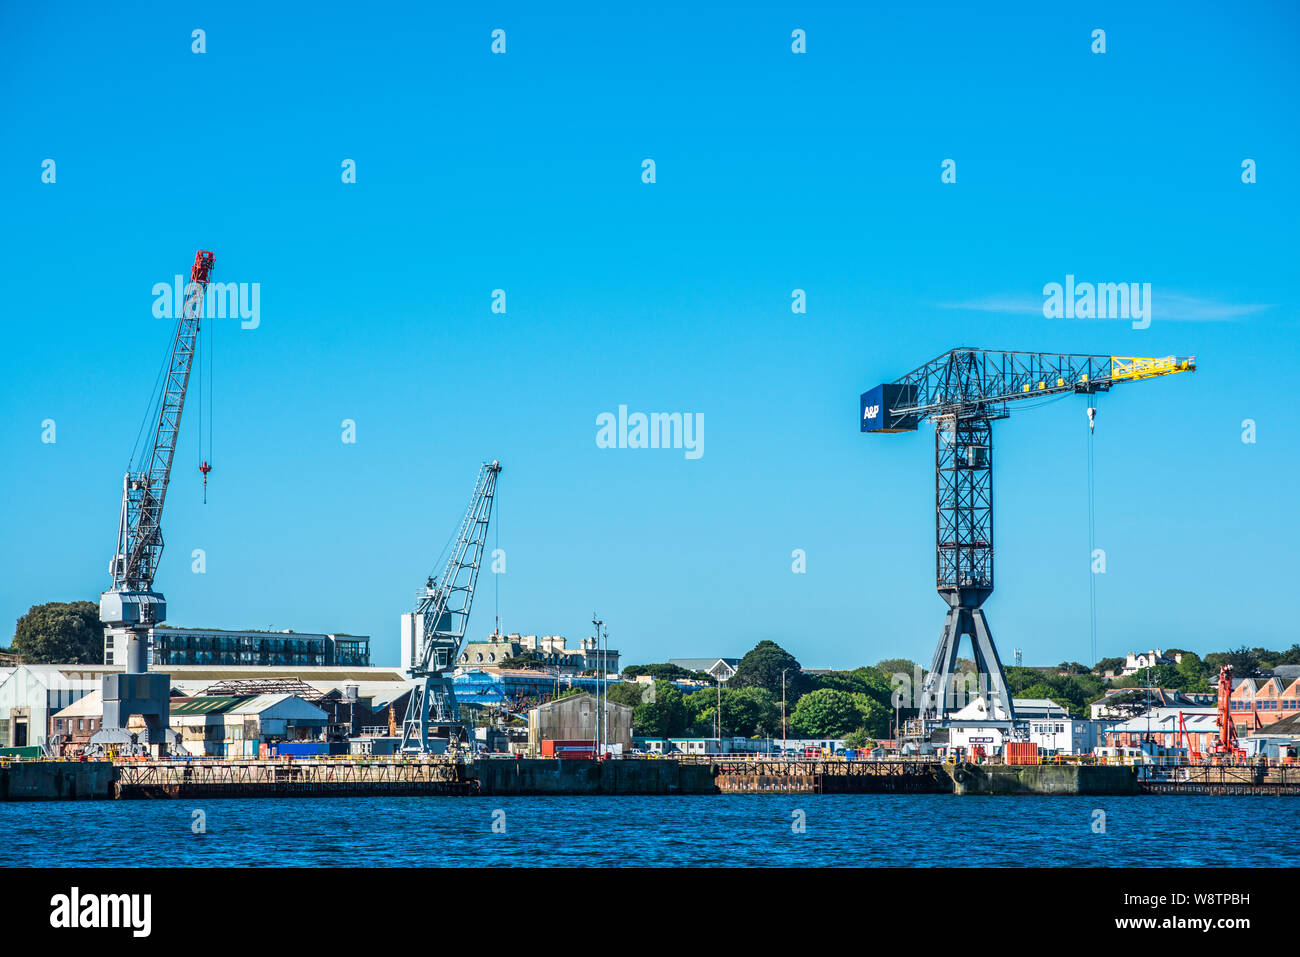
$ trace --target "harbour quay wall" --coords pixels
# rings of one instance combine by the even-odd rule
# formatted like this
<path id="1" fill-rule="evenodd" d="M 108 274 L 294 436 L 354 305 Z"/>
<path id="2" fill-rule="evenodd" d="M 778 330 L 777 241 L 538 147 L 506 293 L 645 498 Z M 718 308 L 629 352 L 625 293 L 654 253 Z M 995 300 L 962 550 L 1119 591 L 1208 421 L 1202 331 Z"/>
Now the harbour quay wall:
<path id="1" fill-rule="evenodd" d="M 724 758 L 716 763 L 716 781 L 722 793 L 782 793 L 861 794 L 916 793 L 951 794 L 954 790 L 953 780 L 941 770 L 938 761 L 834 761 L 793 759 L 756 761 Z"/>
<path id="2" fill-rule="evenodd" d="M 714 794 L 718 792 L 713 767 L 706 763 L 687 763 L 670 760 L 642 760 L 525 759 L 495 759 L 475 761 L 468 773 L 478 786 L 477 793 L 486 796 L 517 795 L 630 795 L 675 794 Z"/>
<path id="3" fill-rule="evenodd" d="M 1137 795 L 1140 791 L 1136 767 L 1126 766 L 1054 764 L 1034 765 L 982 765 L 960 763 L 942 766 L 952 780 L 954 793 L 962 795 Z"/>
<path id="4" fill-rule="evenodd" d="M 116 772 L 113 763 L 108 761 L 73 762 L 69 761 L 23 761 L 0 764 L 0 801 L 87 800 L 112 798 Z"/>

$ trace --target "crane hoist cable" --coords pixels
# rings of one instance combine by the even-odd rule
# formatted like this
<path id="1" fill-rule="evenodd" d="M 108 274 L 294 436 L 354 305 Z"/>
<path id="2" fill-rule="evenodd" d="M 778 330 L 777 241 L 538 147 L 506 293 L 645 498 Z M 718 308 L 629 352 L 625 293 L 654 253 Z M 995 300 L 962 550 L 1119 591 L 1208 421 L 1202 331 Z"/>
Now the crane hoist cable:
<path id="1" fill-rule="evenodd" d="M 1098 659 L 1097 650 L 1096 575 L 1096 516 L 1095 493 L 1095 424 L 1097 413 L 1097 395 L 1084 397 L 1090 403 L 1087 410 L 1088 423 L 1087 444 L 1087 488 L 1088 510 L 1089 560 L 1090 644 L 1091 657 L 1089 662 L 1090 666 L 1095 666 Z"/>
<path id="2" fill-rule="evenodd" d="M 211 471 L 213 430 L 214 402 L 213 390 L 214 384 L 213 348 L 214 324 L 210 321 L 207 325 L 207 341 L 204 347 L 208 363 L 206 416 L 207 420 L 207 452 L 205 457 L 203 438 L 204 407 L 203 390 L 203 356 L 199 356 L 199 441 L 198 448 L 200 461 L 199 470 L 203 479 L 203 501 L 206 505 L 207 477 Z"/>
<path id="3" fill-rule="evenodd" d="M 170 345 L 162 354 L 155 379 L 150 403 L 144 413 L 127 462 L 127 471 L 144 471 L 146 454 L 143 443 L 148 432 L 157 421 L 159 406 L 162 400 L 161 384 L 171 359 L 171 350 Z"/>
<path id="4" fill-rule="evenodd" d="M 494 531 L 494 551 L 492 556 L 493 560 L 494 584 L 494 606 L 495 632 L 499 637 L 501 633 L 499 607 L 499 586 L 502 575 L 496 571 L 495 564 L 500 553 L 499 543 L 500 521 L 500 512 L 499 493 L 496 493 L 496 509 L 497 519 Z"/>

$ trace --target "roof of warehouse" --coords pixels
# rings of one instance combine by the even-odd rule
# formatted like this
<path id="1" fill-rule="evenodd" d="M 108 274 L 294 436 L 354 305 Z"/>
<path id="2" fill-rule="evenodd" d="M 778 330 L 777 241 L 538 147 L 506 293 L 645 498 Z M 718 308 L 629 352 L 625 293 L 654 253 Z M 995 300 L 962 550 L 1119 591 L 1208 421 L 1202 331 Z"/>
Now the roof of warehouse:
<path id="1" fill-rule="evenodd" d="M 191 698 L 175 699 L 171 702 L 171 714 L 206 714 L 229 713 L 235 711 L 240 705 L 252 700 L 252 696 L 196 696 Z"/>
<path id="2" fill-rule="evenodd" d="M 1288 716 L 1254 731 L 1252 736 L 1267 735 L 1300 735 L 1300 713 Z"/>
<path id="3" fill-rule="evenodd" d="M 314 705 L 295 695 L 289 694 L 261 694 L 257 695 L 205 695 L 173 700 L 171 710 L 172 714 L 215 714 L 248 715 L 260 714 L 281 703 L 292 700 L 311 713 L 322 714 L 326 713 Z"/>
<path id="4" fill-rule="evenodd" d="M 361 682 L 401 682 L 406 681 L 398 670 L 387 668 L 362 669 L 342 667 L 322 667 L 308 668 L 269 666 L 203 666 L 181 665 L 155 665 L 150 670 L 168 673 L 174 678 L 188 679 L 197 678 L 214 680 L 260 678 L 297 678 L 305 681 L 328 682 L 346 680 Z"/>

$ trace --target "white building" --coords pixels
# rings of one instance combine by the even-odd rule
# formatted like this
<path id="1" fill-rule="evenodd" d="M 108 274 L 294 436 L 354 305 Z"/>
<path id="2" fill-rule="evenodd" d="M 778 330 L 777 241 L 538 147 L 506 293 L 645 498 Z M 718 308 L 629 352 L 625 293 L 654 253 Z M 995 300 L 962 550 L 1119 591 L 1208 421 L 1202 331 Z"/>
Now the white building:
<path id="1" fill-rule="evenodd" d="M 741 660 L 737 658 L 685 658 L 683 659 L 669 659 L 668 663 L 688 670 L 707 674 L 716 679 L 725 682 L 735 675 Z"/>
<path id="2" fill-rule="evenodd" d="M 44 746 L 49 730 L 51 716 L 88 694 L 101 688 L 103 675 L 120 669 L 99 665 L 85 665 L 23 664 L 13 669 L 0 683 L 0 747 L 19 747 Z"/>
<path id="3" fill-rule="evenodd" d="M 1072 717 L 1067 709 L 1047 699 L 1012 699 L 1017 716 L 1016 723 L 1027 727 L 1029 738 L 1044 754 L 1090 754 L 1100 741 L 1103 723 Z M 983 696 L 974 699 L 964 708 L 947 716 L 950 722 L 962 722 L 949 726 L 949 748 L 963 748 L 968 752 L 978 747 L 990 755 L 1000 751 L 1007 737 L 1006 714 L 999 706 L 991 706 Z"/>
<path id="4" fill-rule="evenodd" d="M 1171 656 L 1159 649 L 1153 649 L 1143 653 L 1128 652 L 1125 663 L 1119 673 L 1120 677 L 1130 676 L 1149 667 L 1155 667 L 1161 665 L 1176 665 L 1181 661 L 1182 653 L 1176 653 Z"/>

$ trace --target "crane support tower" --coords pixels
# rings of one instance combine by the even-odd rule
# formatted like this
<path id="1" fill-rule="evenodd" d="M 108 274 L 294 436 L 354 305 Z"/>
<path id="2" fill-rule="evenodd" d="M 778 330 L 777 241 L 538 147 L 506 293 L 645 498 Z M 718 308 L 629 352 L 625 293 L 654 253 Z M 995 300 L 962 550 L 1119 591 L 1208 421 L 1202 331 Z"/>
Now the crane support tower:
<path id="1" fill-rule="evenodd" d="M 494 502 L 497 478 L 501 470 L 499 460 L 481 465 L 472 496 L 441 578 L 429 577 L 415 604 L 414 625 L 420 637 L 416 663 L 409 669 L 413 682 L 402 729 L 401 751 L 411 753 L 431 753 L 430 729 L 445 729 L 449 739 L 466 736 L 449 674 L 455 667 L 465 635 Z"/>
<path id="2" fill-rule="evenodd" d="M 140 715 L 145 721 L 145 743 L 165 751 L 169 720 L 170 678 L 167 674 L 148 673 L 148 641 L 152 628 L 166 619 L 166 598 L 152 587 L 163 548 L 161 521 L 208 284 L 214 263 L 212 251 L 197 251 L 186 295 L 173 335 L 170 355 L 164 372 L 152 442 L 124 476 L 116 549 L 110 565 L 111 588 L 100 596 L 100 618 L 105 627 L 105 664 L 125 664 L 125 673 L 103 676 L 103 731 L 125 730 L 129 716 Z"/>
<path id="3" fill-rule="evenodd" d="M 896 380 L 860 394 L 860 431 L 865 434 L 915 431 L 922 420 L 935 421 L 936 586 L 949 608 L 929 673 L 925 677 L 918 705 L 922 721 L 940 721 L 958 705 L 954 680 L 961 636 L 970 636 L 981 688 L 994 718 L 1001 712 L 1006 723 L 1016 721 L 1014 706 L 982 605 L 994 590 L 992 421 L 1009 416 L 1008 406 L 1017 401 L 1073 393 L 1089 395 L 1109 390 L 1115 384 L 1195 370 L 1195 357 L 1153 358 L 996 351 L 957 347 Z"/>

